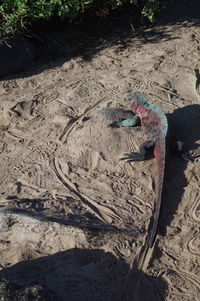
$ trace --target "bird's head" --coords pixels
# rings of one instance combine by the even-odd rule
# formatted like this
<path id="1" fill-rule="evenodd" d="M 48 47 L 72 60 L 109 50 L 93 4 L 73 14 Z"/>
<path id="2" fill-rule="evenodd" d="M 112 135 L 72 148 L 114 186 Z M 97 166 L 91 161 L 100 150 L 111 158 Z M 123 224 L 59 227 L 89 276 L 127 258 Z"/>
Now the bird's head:
<path id="1" fill-rule="evenodd" d="M 148 109 L 149 105 L 149 104 L 144 96 L 140 94 L 136 93 L 129 93 L 125 96 L 124 101 L 128 104 L 132 106 L 130 107 L 134 106 L 136 108 L 141 106 L 143 107 L 147 107 Z"/>

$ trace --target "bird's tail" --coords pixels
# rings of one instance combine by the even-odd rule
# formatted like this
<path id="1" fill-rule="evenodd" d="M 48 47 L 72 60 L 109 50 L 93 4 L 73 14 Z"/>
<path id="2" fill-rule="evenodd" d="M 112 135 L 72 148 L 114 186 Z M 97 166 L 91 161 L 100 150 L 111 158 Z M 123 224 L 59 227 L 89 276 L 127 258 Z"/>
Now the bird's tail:
<path id="1" fill-rule="evenodd" d="M 140 252 L 136 258 L 133 263 L 133 266 L 145 272 L 146 269 L 149 263 L 149 261 L 152 255 L 154 243 L 155 241 L 157 230 L 159 218 L 161 203 L 163 184 L 164 173 L 165 167 L 165 138 L 157 143 L 156 144 L 154 150 L 155 157 L 157 165 L 156 189 L 155 193 L 156 195 L 155 200 L 155 204 L 152 223 L 150 223 L 148 232 L 150 232 L 148 236 L 144 245 L 140 251 Z"/>
<path id="2" fill-rule="evenodd" d="M 162 197 L 163 183 L 165 167 L 165 139 L 160 140 L 155 146 L 154 153 L 156 161 L 157 167 L 157 173 L 155 189 L 155 193 L 156 197 L 155 198 L 154 217 L 153 224 L 149 241 L 148 243 L 149 247 L 152 247 L 154 243 L 156 235 L 158 224 L 160 212 L 161 202 Z"/>

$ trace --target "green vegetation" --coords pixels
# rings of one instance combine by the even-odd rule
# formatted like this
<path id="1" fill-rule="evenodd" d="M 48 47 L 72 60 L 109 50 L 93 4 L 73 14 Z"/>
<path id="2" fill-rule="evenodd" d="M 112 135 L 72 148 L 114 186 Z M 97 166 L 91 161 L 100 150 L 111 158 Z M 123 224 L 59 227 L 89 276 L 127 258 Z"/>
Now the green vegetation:
<path id="1" fill-rule="evenodd" d="M 86 13 L 90 10 L 95 14 L 101 13 L 101 11 L 109 12 L 110 10 L 115 9 L 123 5 L 129 4 L 138 9 L 141 14 L 146 17 L 152 22 L 153 22 L 155 14 L 158 8 L 158 0 L 0 0 L 0 33 L 1 37 L 20 34 L 24 34 L 30 32 L 32 24 L 39 21 L 39 20 L 44 21 L 54 20 L 56 18 L 62 21 L 65 20 L 71 22 L 76 18 L 84 13 Z"/>

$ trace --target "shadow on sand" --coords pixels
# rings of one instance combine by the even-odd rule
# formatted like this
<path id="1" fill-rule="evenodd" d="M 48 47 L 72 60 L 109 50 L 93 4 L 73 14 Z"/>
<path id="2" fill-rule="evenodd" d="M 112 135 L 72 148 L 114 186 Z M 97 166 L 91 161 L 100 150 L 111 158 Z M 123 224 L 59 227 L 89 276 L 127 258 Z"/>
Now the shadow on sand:
<path id="1" fill-rule="evenodd" d="M 162 204 L 159 227 L 160 230 L 163 237 L 166 233 L 166 229 L 171 223 L 177 210 L 179 204 L 183 198 L 184 190 L 188 183 L 184 173 L 187 167 L 188 163 L 187 161 L 175 156 L 172 152 L 168 152 L 166 160 L 166 167 L 164 183 L 163 192 Z M 170 140 L 169 144 L 173 147 L 177 140 L 183 141 L 186 149 L 192 155 L 199 146 L 196 142 L 200 140 L 200 105 L 195 104 L 180 108 L 176 109 L 173 113 L 168 115 L 168 120 L 170 127 Z M 191 162 L 189 164 L 195 164 L 195 162 Z"/>
<path id="2" fill-rule="evenodd" d="M 32 260 L 24 261 L 18 263 L 8 268 L 2 270 L 0 277 L 0 296 L 4 296 L 4 301 L 25 300 L 43 300 L 47 301 L 62 300 L 68 300 L 73 301 L 77 300 L 90 301 L 116 300 L 155 301 L 165 300 L 167 285 L 165 281 L 160 277 L 154 277 L 148 276 L 139 271 L 134 270 L 130 271 L 128 266 L 122 259 L 118 259 L 110 253 L 99 249 L 90 250 L 74 248 L 66 251 Z M 129 275 L 127 283 L 127 273 Z"/>
<path id="3" fill-rule="evenodd" d="M 2 270 L 1 275 L 4 282 L 4 296 L 8 295 L 10 299 L 4 299 L 10 301 L 19 299 L 11 299 L 19 294 L 24 297 L 26 293 L 33 294 L 33 289 L 36 285 L 39 293 L 49 296 L 45 297 L 41 300 L 55 300 L 55 295 L 58 300 L 137 300 L 145 301 L 149 300 L 165 300 L 167 285 L 162 277 L 154 277 L 147 275 L 140 271 L 134 269 L 130 271 L 129 266 L 125 263 L 123 259 L 118 259 L 112 254 L 99 249 L 92 250 L 76 248 L 37 259 L 20 262 L 8 268 Z M 184 188 L 188 185 L 184 172 L 186 169 L 188 162 L 169 154 L 166 163 L 166 173 L 164 181 L 164 187 L 161 214 L 159 224 L 159 232 L 163 237 L 166 233 L 167 227 L 172 221 L 183 196 Z M 173 142 L 178 138 L 184 142 L 188 151 L 193 152 L 199 146 L 196 142 L 200 139 L 200 105 L 192 105 L 177 109 L 171 114 L 167 115 L 172 133 L 170 138 Z M 51 218 L 44 215 L 42 219 L 68 225 L 72 224 L 78 228 L 90 228 L 90 224 L 84 225 L 81 220 L 65 221 L 55 217 Z M 161 255 L 161 251 L 157 245 L 152 258 L 159 258 Z M 109 225 L 99 225 L 99 229 L 109 229 Z M 43 210 L 39 207 L 36 211 L 41 214 Z M 21 211 L 21 214 L 27 214 L 28 210 Z M 18 209 L 13 209 L 14 213 L 18 213 Z M 40 202 L 33 200 L 33 204 Z M 24 202 L 30 202 L 30 200 L 24 200 Z M 119 229 L 110 228 L 115 231 Z"/>
<path id="4" fill-rule="evenodd" d="M 187 1 L 177 0 L 174 3 L 168 4 L 167 8 L 163 8 L 157 21 L 153 26 L 136 28 L 134 24 L 139 22 L 131 9 L 121 9 L 112 13 L 109 18 L 102 19 L 94 18 L 89 18 L 79 25 L 68 25 L 64 26 L 58 31 L 51 27 L 47 32 L 38 32 L 37 39 L 31 40 L 35 47 L 35 52 L 29 42 L 22 41 L 20 47 L 20 42 L 16 41 L 14 48 L 6 47 L 8 54 L 5 53 L 5 45 L 0 47 L 0 77 L 7 76 L 2 79 L 6 80 L 29 76 L 40 73 L 46 69 L 55 68 L 76 57 L 80 57 L 85 60 L 91 60 L 94 55 L 105 48 L 116 45 L 118 46 L 117 51 L 122 52 L 129 46 L 139 48 L 144 44 L 149 43 L 155 43 L 161 40 L 179 39 L 180 37 L 174 37 L 173 30 L 169 25 L 179 25 L 182 27 L 189 27 L 193 25 L 200 26 L 199 14 L 200 8 L 200 0 L 195 0 Z M 18 74 L 13 74 L 22 70 L 27 66 L 25 72 Z M 36 56 L 37 59 L 34 64 L 29 63 Z M 133 44 L 133 38 L 137 36 L 137 43 Z"/>

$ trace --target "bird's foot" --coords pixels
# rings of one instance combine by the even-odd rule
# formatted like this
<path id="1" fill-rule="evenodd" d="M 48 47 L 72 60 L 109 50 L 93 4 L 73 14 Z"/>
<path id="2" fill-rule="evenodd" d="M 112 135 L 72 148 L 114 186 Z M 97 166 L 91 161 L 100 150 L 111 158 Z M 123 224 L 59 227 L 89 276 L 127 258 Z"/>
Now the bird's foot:
<path id="1" fill-rule="evenodd" d="M 133 162 L 134 161 L 141 161 L 145 160 L 145 156 L 143 154 L 134 152 L 130 152 L 132 153 L 125 153 L 122 155 L 123 156 L 119 158 L 119 161 L 125 160 L 126 161 L 129 163 Z"/>

